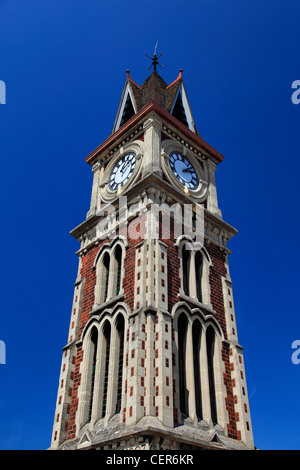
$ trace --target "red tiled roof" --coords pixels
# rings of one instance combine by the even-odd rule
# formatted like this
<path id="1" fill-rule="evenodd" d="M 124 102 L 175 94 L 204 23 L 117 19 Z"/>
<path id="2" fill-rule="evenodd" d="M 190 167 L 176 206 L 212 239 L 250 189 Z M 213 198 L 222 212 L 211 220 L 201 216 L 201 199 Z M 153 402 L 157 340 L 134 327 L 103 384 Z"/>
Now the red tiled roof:
<path id="1" fill-rule="evenodd" d="M 139 110 L 150 101 L 154 101 L 169 111 L 171 110 L 176 94 L 179 85 L 182 79 L 182 68 L 179 74 L 175 81 L 168 85 L 166 83 L 160 75 L 155 71 L 146 79 L 142 86 L 140 86 L 133 81 L 128 70 L 127 71 L 127 79 L 130 83 L 131 89 L 135 100 L 136 108 Z"/>

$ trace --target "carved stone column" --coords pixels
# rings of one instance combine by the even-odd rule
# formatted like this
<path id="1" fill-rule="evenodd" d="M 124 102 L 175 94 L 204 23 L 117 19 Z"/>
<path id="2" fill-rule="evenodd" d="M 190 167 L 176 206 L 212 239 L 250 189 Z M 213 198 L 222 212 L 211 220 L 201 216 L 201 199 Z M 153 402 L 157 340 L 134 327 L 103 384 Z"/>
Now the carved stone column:
<path id="1" fill-rule="evenodd" d="M 161 175 L 161 132 L 162 124 L 155 116 L 151 116 L 144 124 L 144 153 L 143 172 L 143 176 L 148 173 L 155 173 Z"/>

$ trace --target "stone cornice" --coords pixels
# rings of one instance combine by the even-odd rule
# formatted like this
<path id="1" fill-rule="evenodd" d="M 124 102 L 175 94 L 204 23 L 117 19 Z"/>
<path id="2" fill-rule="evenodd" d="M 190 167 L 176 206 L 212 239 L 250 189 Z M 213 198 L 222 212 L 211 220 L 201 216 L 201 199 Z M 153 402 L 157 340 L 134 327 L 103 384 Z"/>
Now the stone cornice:
<path id="1" fill-rule="evenodd" d="M 182 204 L 196 204 L 193 200 L 184 194 L 179 195 L 177 191 L 168 183 L 160 177 L 154 174 L 149 174 L 144 179 L 140 180 L 126 192 L 128 207 L 128 219 L 129 221 L 136 217 L 135 212 L 131 214 L 130 209 L 133 205 L 140 204 L 140 212 L 143 210 L 148 210 L 153 203 L 160 204 L 165 202 L 170 206 L 177 203 Z M 207 243 L 212 243 L 217 246 L 221 250 L 230 253 L 227 247 L 227 243 L 238 231 L 220 217 L 212 213 L 204 208 L 204 236 Z M 81 247 L 77 252 L 81 257 L 92 247 L 99 244 L 101 240 L 96 237 L 96 229 L 97 223 L 101 220 L 101 216 L 97 215 L 92 215 L 69 233 L 73 236 L 81 243 Z M 116 217 L 118 218 L 119 214 L 118 205 L 118 197 L 114 202 L 116 209 Z M 108 231 L 115 233 L 117 225 L 112 225 Z"/>

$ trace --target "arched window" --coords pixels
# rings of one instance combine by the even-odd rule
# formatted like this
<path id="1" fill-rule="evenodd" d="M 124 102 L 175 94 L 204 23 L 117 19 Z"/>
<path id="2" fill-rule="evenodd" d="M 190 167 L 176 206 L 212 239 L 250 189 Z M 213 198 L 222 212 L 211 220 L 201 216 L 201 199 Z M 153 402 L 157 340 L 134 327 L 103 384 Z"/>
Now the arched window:
<path id="1" fill-rule="evenodd" d="M 188 417 L 188 393 L 186 379 L 186 350 L 187 330 L 188 322 L 185 314 L 181 314 L 178 320 L 178 348 L 179 370 L 179 381 L 180 407 L 181 413 L 184 417 Z"/>
<path id="2" fill-rule="evenodd" d="M 103 288 L 104 288 L 103 302 L 105 302 L 107 299 L 108 295 L 109 277 L 110 261 L 110 257 L 108 253 L 109 252 L 105 252 L 102 263 L 103 263 L 103 276 L 104 284 Z"/>
<path id="3" fill-rule="evenodd" d="M 207 250 L 203 247 L 199 248 L 191 242 L 186 239 L 177 242 L 176 243 L 179 248 L 179 255 L 181 259 L 181 293 L 196 300 L 201 303 L 210 306 L 210 295 L 209 272 L 209 268 L 211 265 L 211 261 Z"/>
<path id="4" fill-rule="evenodd" d="M 116 272 L 116 290 L 115 294 L 117 295 L 120 293 L 121 285 L 121 281 L 122 261 L 122 249 L 120 245 L 117 245 L 115 251 Z"/>
<path id="5" fill-rule="evenodd" d="M 182 268 L 183 274 L 182 272 L 183 278 L 183 290 L 185 294 L 185 295 L 189 296 L 190 294 L 190 260 L 191 262 L 190 254 L 190 250 L 187 249 L 185 244 L 182 249 Z"/>
<path id="6" fill-rule="evenodd" d="M 106 321 L 103 328 L 104 353 L 104 360 L 102 365 L 104 369 L 103 393 L 102 398 L 102 418 L 105 417 L 107 404 L 108 390 L 108 377 L 109 373 L 110 351 L 111 331 L 111 327 L 110 322 Z"/>
<path id="7" fill-rule="evenodd" d="M 215 343 L 215 333 L 213 327 L 209 326 L 206 331 L 207 353 L 208 370 L 209 388 L 210 401 L 211 411 L 211 418 L 214 424 L 217 424 L 217 410 L 216 399 L 215 386 L 214 365 Z"/>
<path id="8" fill-rule="evenodd" d="M 174 366 L 173 371 L 175 380 L 173 389 L 174 403 L 174 420 L 179 424 L 184 424 L 187 417 L 196 427 L 199 421 L 203 421 L 209 426 L 218 425 L 225 430 L 226 422 L 226 409 L 225 402 L 226 390 L 224 386 L 223 370 L 224 364 L 222 358 L 222 330 L 215 319 L 211 315 L 207 316 L 199 309 L 190 310 L 180 304 L 178 312 L 174 311 L 174 321 L 175 341 L 173 341 Z"/>
<path id="9" fill-rule="evenodd" d="M 117 383 L 116 406 L 115 413 L 119 413 L 121 410 L 122 392 L 123 370 L 124 347 L 124 320 L 123 315 L 119 314 L 116 325 L 117 339 L 117 348 L 118 368 Z"/>
<path id="10" fill-rule="evenodd" d="M 195 397 L 196 412 L 198 420 L 203 419 L 202 406 L 201 385 L 200 362 L 200 357 L 201 335 L 201 331 L 202 329 L 199 320 L 194 320 L 192 329 L 193 345 L 193 355 L 194 375 Z"/>
<path id="11" fill-rule="evenodd" d="M 197 251 L 195 254 L 195 272 L 196 290 L 196 294 L 198 301 L 202 303 L 202 283 L 203 277 L 202 279 L 203 271 L 203 257 L 201 252 Z"/>
<path id="12" fill-rule="evenodd" d="M 124 256 L 124 250 L 123 241 L 119 240 L 117 242 L 113 242 L 111 246 L 105 245 L 99 253 L 96 258 L 94 266 L 96 269 L 95 302 L 94 308 L 106 302 L 110 299 L 115 297 L 122 293 L 123 260 Z"/>
<path id="13" fill-rule="evenodd" d="M 91 420 L 93 404 L 94 392 L 95 381 L 96 361 L 97 356 L 98 336 L 98 332 L 96 327 L 93 327 L 90 336 L 90 340 L 91 344 L 90 349 L 90 356 L 91 362 L 90 379 L 89 384 L 90 388 L 89 395 L 90 393 L 89 405 L 88 418 L 88 422 L 92 421 Z"/>

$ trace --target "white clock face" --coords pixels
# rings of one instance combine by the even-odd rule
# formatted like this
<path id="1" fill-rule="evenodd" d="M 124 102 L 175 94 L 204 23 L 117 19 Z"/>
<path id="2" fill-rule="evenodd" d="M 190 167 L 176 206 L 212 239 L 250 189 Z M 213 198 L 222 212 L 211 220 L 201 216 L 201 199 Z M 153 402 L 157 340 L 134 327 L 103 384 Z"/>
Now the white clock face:
<path id="1" fill-rule="evenodd" d="M 199 179 L 197 174 L 193 166 L 188 159 L 184 157 L 180 154 L 173 151 L 170 155 L 169 161 L 170 167 L 173 172 L 175 176 L 181 184 L 189 189 L 194 190 L 198 189 L 199 183 Z"/>
<path id="2" fill-rule="evenodd" d="M 132 174 L 136 164 L 136 155 L 132 152 L 128 153 L 118 160 L 118 161 L 113 168 L 110 175 L 109 180 L 109 188 L 114 191 L 115 191 L 124 186 L 124 185 L 130 178 Z"/>

